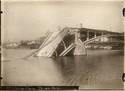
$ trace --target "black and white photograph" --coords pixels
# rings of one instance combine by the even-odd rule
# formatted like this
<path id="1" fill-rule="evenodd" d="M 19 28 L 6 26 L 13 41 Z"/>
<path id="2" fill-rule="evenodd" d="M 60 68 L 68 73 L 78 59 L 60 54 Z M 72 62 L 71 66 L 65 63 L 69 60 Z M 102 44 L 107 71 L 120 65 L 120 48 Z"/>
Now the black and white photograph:
<path id="1" fill-rule="evenodd" d="M 122 76 L 124 72 L 124 19 L 123 14 L 124 0 L 89 0 L 27 0 L 2 0 L 1 3 L 1 86 L 78 86 L 80 90 L 91 89 L 109 90 L 113 90 L 124 91 L 124 83 L 122 80 Z"/>

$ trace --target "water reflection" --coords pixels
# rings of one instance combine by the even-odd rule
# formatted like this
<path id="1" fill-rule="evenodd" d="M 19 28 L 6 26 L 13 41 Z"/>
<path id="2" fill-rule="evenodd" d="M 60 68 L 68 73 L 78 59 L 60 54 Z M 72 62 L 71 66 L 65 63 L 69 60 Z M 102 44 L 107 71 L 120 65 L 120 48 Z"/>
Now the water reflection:
<path id="1" fill-rule="evenodd" d="M 63 78 L 65 78 L 65 84 L 68 85 L 77 85 L 81 87 L 82 88 L 123 88 L 123 84 L 121 80 L 121 75 L 123 71 L 123 55 L 121 55 L 121 51 L 116 51 L 112 52 L 108 51 L 101 51 L 98 53 L 96 53 L 98 51 L 96 51 L 95 50 L 95 54 L 91 55 L 91 54 L 87 56 L 78 56 L 60 57 L 55 59 L 55 63 L 59 65 L 56 66 L 59 66 L 63 75 Z"/>
<path id="2" fill-rule="evenodd" d="M 59 57 L 52 59 L 53 58 L 37 57 L 31 57 L 27 59 L 21 59 L 12 57 L 11 59 L 9 55 L 9 58 L 5 57 L 6 58 L 10 60 L 11 61 L 4 62 L 3 60 L 3 81 L 4 85 L 30 85 L 28 86 L 35 85 L 77 85 L 81 87 L 79 88 L 93 88 L 91 89 L 98 88 L 121 89 L 123 88 L 123 84 L 121 80 L 121 76 L 123 72 L 123 53 L 120 51 L 107 51 L 103 50 L 103 51 L 100 50 L 96 51 L 92 50 L 88 56 L 71 56 Z M 16 51 L 17 54 L 15 55 L 18 55 L 18 51 L 19 51 L 19 55 L 22 51 L 22 54 L 25 54 L 25 51 L 14 50 L 9 51 L 8 49 L 7 53 L 12 56 L 12 55 L 14 51 L 14 55 Z"/>
<path id="3" fill-rule="evenodd" d="M 18 86 L 16 85 L 23 86 L 21 85 L 27 86 L 44 85 L 42 86 L 51 85 L 63 85 L 63 78 L 61 74 L 61 72 L 58 67 L 54 62 L 53 59 L 49 58 L 44 58 L 40 57 L 42 58 L 30 58 L 25 60 L 23 59 L 12 59 L 8 62 L 3 62 L 3 85 Z"/>

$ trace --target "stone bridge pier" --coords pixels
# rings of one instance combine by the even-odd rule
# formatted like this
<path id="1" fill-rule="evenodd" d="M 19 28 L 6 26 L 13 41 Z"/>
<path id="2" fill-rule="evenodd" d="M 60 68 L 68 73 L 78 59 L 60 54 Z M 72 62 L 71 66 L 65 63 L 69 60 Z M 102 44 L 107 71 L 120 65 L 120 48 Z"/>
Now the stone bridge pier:
<path id="1" fill-rule="evenodd" d="M 75 44 L 74 55 L 86 55 L 86 49 L 82 42 L 80 38 L 80 32 L 79 31 L 75 31 Z"/>

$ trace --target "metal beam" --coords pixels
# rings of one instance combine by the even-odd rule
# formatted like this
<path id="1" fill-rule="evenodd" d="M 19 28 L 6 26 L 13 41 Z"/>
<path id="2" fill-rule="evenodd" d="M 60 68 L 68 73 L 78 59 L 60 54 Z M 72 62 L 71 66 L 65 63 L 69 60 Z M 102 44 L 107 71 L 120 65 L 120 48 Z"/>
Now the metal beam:
<path id="1" fill-rule="evenodd" d="M 62 43 L 63 43 L 65 49 L 66 49 L 66 45 L 64 41 L 62 39 Z"/>

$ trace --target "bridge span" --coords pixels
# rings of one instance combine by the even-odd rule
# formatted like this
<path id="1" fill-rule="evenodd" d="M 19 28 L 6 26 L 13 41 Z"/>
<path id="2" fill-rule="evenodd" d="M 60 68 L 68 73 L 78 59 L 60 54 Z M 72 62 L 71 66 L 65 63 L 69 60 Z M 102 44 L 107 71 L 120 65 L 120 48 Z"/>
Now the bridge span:
<path id="1" fill-rule="evenodd" d="M 52 57 L 55 56 L 64 56 L 72 54 L 73 55 L 87 55 L 87 50 L 86 52 L 87 45 L 88 45 L 92 43 L 103 43 L 101 44 L 105 43 L 112 44 L 110 43 L 116 42 L 121 44 L 121 42 L 123 46 L 124 44 L 124 33 L 114 32 L 104 30 L 100 30 L 84 28 L 76 28 L 66 27 L 60 31 L 56 31 L 53 33 L 47 36 L 45 40 L 41 45 L 38 50 L 32 53 L 31 55 L 36 56 Z M 110 47 L 112 47 L 111 44 Z"/>

